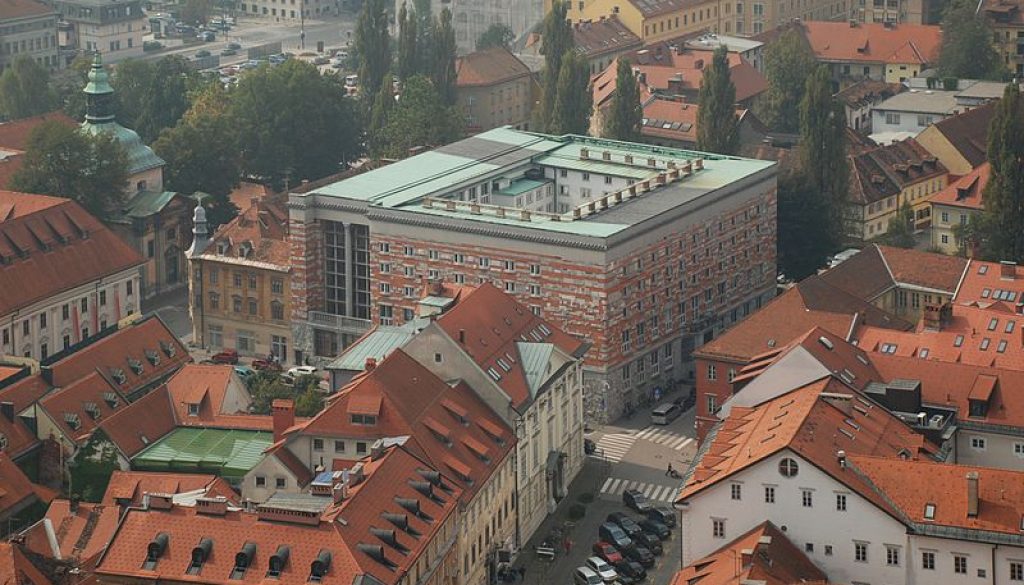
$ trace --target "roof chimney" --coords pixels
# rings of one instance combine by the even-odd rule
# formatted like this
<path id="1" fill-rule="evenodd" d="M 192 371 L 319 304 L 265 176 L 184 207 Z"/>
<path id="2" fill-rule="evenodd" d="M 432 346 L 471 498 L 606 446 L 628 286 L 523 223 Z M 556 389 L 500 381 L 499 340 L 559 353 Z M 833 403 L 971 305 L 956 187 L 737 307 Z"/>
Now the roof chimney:
<path id="1" fill-rule="evenodd" d="M 372 357 L 367 357 L 365 361 L 364 367 L 364 371 L 370 372 L 374 370 L 377 364 L 376 358 Z"/>
<path id="2" fill-rule="evenodd" d="M 196 499 L 196 512 L 200 514 L 223 516 L 226 514 L 228 506 L 227 498 L 223 496 L 215 497 L 201 497 Z"/>
<path id="3" fill-rule="evenodd" d="M 294 401 L 287 399 L 274 399 L 272 405 L 273 439 L 275 444 L 283 438 L 285 431 L 295 425 Z"/>
<path id="4" fill-rule="evenodd" d="M 1013 261 L 1004 261 L 1006 260 L 1000 262 L 1000 279 L 1014 280 L 1017 264 Z"/>
<path id="5" fill-rule="evenodd" d="M 846 454 L 845 450 L 837 450 L 837 457 L 839 464 L 841 468 L 846 468 Z"/>
<path id="6" fill-rule="evenodd" d="M 967 517 L 978 517 L 979 505 L 979 473 L 972 471 L 967 473 L 966 477 L 967 483 Z"/>
<path id="7" fill-rule="evenodd" d="M 0 403 L 0 414 L 10 422 L 14 422 L 14 406 L 13 402 L 5 401 Z"/>
<path id="8" fill-rule="evenodd" d="M 465 330 L 463 329 L 459 329 L 458 334 L 458 341 L 461 345 L 465 343 Z"/>

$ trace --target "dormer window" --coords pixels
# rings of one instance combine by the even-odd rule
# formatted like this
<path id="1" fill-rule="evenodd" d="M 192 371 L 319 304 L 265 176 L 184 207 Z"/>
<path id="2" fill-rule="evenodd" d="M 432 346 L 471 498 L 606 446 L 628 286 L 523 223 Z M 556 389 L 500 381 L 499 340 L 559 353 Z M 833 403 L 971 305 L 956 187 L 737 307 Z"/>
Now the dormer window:
<path id="1" fill-rule="evenodd" d="M 79 430 L 81 426 L 81 421 L 79 415 L 75 413 L 65 413 L 64 416 L 65 423 L 73 430 Z"/>
<path id="2" fill-rule="evenodd" d="M 254 559 L 256 551 L 256 544 L 252 542 L 246 542 L 235 556 L 235 565 L 229 577 L 231 580 L 240 580 L 244 578 L 245 573 L 252 563 Z"/>
<path id="3" fill-rule="evenodd" d="M 149 350 L 145 350 L 144 352 L 147 360 L 151 365 L 155 366 L 159 365 L 160 361 L 160 357 L 155 351 Z"/>
<path id="4" fill-rule="evenodd" d="M 276 552 L 270 557 L 268 571 L 266 577 L 273 579 L 279 579 L 288 561 L 290 554 L 290 548 L 286 545 L 278 545 Z"/>
<path id="5" fill-rule="evenodd" d="M 926 503 L 924 513 L 924 518 L 927 520 L 934 520 L 935 517 L 936 505 L 932 503 Z"/>
<path id="6" fill-rule="evenodd" d="M 88 415 L 94 420 L 100 419 L 101 412 L 97 403 L 92 401 L 88 401 L 83 404 L 83 408 Z"/>
<path id="7" fill-rule="evenodd" d="M 247 258 L 251 253 L 253 249 L 252 242 L 246 241 L 239 244 L 238 255 L 239 258 Z"/>
<path id="8" fill-rule="evenodd" d="M 309 582 L 316 583 L 322 582 L 330 567 L 332 558 L 331 552 L 325 549 L 321 549 L 318 554 L 317 558 L 311 563 Z"/>
<path id="9" fill-rule="evenodd" d="M 198 416 L 200 411 L 200 403 L 188 403 L 188 416 Z"/>
<path id="10" fill-rule="evenodd" d="M 147 554 L 142 566 L 142 570 L 154 570 L 157 564 L 167 547 L 169 539 L 167 533 L 158 533 L 151 542 L 147 545 Z"/>
<path id="11" fill-rule="evenodd" d="M 193 549 L 190 563 L 187 569 L 187 574 L 192 575 L 199 575 L 204 564 L 208 559 L 213 547 L 213 540 L 208 537 L 204 537 L 200 541 Z"/>
<path id="12" fill-rule="evenodd" d="M 217 243 L 217 253 L 222 256 L 227 254 L 229 246 L 227 242 L 222 241 Z"/>
<path id="13" fill-rule="evenodd" d="M 175 348 L 173 344 L 164 341 L 160 341 L 160 347 L 163 352 L 167 357 L 172 358 L 175 356 Z"/>
<path id="14" fill-rule="evenodd" d="M 131 370 L 137 375 L 141 375 L 144 369 L 142 362 L 133 358 L 127 358 L 127 362 Z"/>
<path id="15" fill-rule="evenodd" d="M 106 402 L 111 409 L 116 409 L 119 405 L 119 399 L 116 393 L 108 391 L 104 392 L 102 396 L 104 401 Z"/>
<path id="16" fill-rule="evenodd" d="M 111 376 L 117 384 L 122 385 L 126 383 L 126 375 L 123 369 L 115 368 L 110 371 Z"/>
<path id="17" fill-rule="evenodd" d="M 372 425 L 376 425 L 377 417 L 373 415 L 359 414 L 351 414 L 350 419 L 352 424 L 372 426 Z"/>

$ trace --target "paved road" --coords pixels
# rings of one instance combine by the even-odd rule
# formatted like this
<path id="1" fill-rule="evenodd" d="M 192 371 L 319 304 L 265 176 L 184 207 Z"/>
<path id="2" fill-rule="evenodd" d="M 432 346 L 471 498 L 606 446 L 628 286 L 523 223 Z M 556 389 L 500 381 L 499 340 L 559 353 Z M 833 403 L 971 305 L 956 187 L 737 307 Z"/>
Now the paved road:
<path id="1" fill-rule="evenodd" d="M 168 293 L 158 295 L 143 302 L 142 311 L 145 317 L 156 313 L 163 320 L 177 337 L 187 344 L 191 339 L 192 333 L 191 329 L 192 325 L 188 310 L 188 292 L 187 287 L 181 287 Z"/>

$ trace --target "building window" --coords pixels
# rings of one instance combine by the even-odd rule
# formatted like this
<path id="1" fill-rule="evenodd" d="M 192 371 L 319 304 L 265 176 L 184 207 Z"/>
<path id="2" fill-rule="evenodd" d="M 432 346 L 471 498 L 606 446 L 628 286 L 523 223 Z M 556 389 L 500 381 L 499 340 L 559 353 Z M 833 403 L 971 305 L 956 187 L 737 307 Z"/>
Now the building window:
<path id="1" fill-rule="evenodd" d="M 364 442 L 357 442 L 357 454 L 365 454 L 367 450 L 367 444 Z"/>
<path id="2" fill-rule="evenodd" d="M 967 557 L 962 555 L 954 555 L 954 572 L 958 574 L 967 574 Z"/>
<path id="3" fill-rule="evenodd" d="M 283 336 L 273 335 L 271 337 L 271 353 L 279 359 L 284 359 L 287 354 L 287 338 Z"/>
<path id="4" fill-rule="evenodd" d="M 65 303 L 62 307 L 62 319 L 66 322 L 69 318 L 69 305 Z M 128 284 L 131 284 L 129 280 Z"/>
<path id="5" fill-rule="evenodd" d="M 706 397 L 707 405 L 707 414 L 715 414 L 717 411 L 716 396 L 712 394 L 707 394 Z"/>
<path id="6" fill-rule="evenodd" d="M 836 494 L 836 511 L 847 511 L 847 499 L 846 494 Z"/>
<path id="7" fill-rule="evenodd" d="M 796 461 L 790 458 L 783 458 L 779 464 L 779 472 L 784 477 L 791 478 L 796 476 L 798 472 L 798 465 Z"/>
<path id="8" fill-rule="evenodd" d="M 254 299 L 248 299 L 248 313 L 251 315 L 256 315 L 258 311 L 258 302 Z"/>
<path id="9" fill-rule="evenodd" d="M 106 291 L 99 291 L 99 304 L 102 308 L 102 306 L 106 306 Z"/>
<path id="10" fill-rule="evenodd" d="M 813 491 L 805 489 L 801 490 L 802 494 L 802 506 L 807 508 L 813 507 Z"/>
<path id="11" fill-rule="evenodd" d="M 248 288 L 251 289 L 256 289 L 257 287 L 257 279 L 255 275 L 249 275 L 248 278 Z"/>
<path id="12" fill-rule="evenodd" d="M 236 337 L 236 348 L 240 353 L 247 354 L 252 354 L 255 350 L 255 336 L 252 332 L 239 330 Z"/>
<path id="13" fill-rule="evenodd" d="M 278 489 L 282 489 L 286 488 L 287 483 L 286 478 L 282 477 L 276 477 L 275 480 L 275 487 Z"/>
<path id="14" fill-rule="evenodd" d="M 764 495 L 765 503 L 775 503 L 775 486 L 764 486 Z"/>
<path id="15" fill-rule="evenodd" d="M 242 277 L 241 273 L 234 273 L 233 276 L 233 283 L 235 287 L 240 288 L 241 288 L 242 284 Z"/>
<path id="16" fill-rule="evenodd" d="M 1013 561 L 1009 565 L 1009 576 L 1011 581 L 1024 581 L 1024 562 Z"/>
<path id="17" fill-rule="evenodd" d="M 220 295 L 216 293 L 211 292 L 209 295 L 209 300 L 211 309 L 219 309 L 219 301 Z"/>
<path id="18" fill-rule="evenodd" d="M 428 259 L 431 260 L 438 260 L 439 258 L 439 252 L 436 250 L 428 250 Z"/>
<path id="19" fill-rule="evenodd" d="M 266 485 L 266 477 L 262 475 L 257 475 L 255 478 L 255 483 L 256 487 L 265 487 Z"/>
<path id="20" fill-rule="evenodd" d="M 735 483 L 731 485 L 731 499 L 738 501 L 742 499 L 742 485 Z"/>
<path id="21" fill-rule="evenodd" d="M 867 562 L 868 557 L 867 544 L 865 543 L 855 543 L 855 561 L 860 562 Z"/>
<path id="22" fill-rule="evenodd" d="M 824 548 L 824 552 L 825 556 L 832 556 L 833 552 L 833 548 L 832 545 L 825 545 Z"/>
<path id="23" fill-rule="evenodd" d="M 88 300 L 87 298 L 83 298 L 80 303 L 81 307 L 81 312 L 84 313 L 88 312 Z"/>
<path id="24" fill-rule="evenodd" d="M 334 453 L 345 453 L 345 442 L 342 440 L 334 440 Z"/>
<path id="25" fill-rule="evenodd" d="M 277 301 L 273 301 L 271 304 L 271 315 L 272 319 L 279 320 L 284 320 L 284 308 L 283 304 Z"/>
<path id="26" fill-rule="evenodd" d="M 930 551 L 922 551 L 922 569 L 929 570 L 935 570 L 935 553 Z"/>
<path id="27" fill-rule="evenodd" d="M 241 297 L 236 296 L 232 298 L 232 306 L 233 312 L 238 313 L 242 312 L 242 301 Z"/>
<path id="28" fill-rule="evenodd" d="M 725 538 L 725 519 L 713 519 L 713 538 Z"/>
<path id="29" fill-rule="evenodd" d="M 713 381 L 717 379 L 717 372 L 715 364 L 708 364 L 707 369 L 707 380 Z"/>
<path id="30" fill-rule="evenodd" d="M 276 278 L 271 280 L 271 288 L 273 294 L 283 294 L 283 279 Z"/>
<path id="31" fill-rule="evenodd" d="M 971 437 L 971 447 L 976 450 L 983 451 L 986 449 L 986 439 L 982 437 Z"/>
<path id="32" fill-rule="evenodd" d="M 219 278 L 219 270 L 215 267 L 211 267 L 209 273 L 210 284 L 218 284 Z"/>
<path id="33" fill-rule="evenodd" d="M 324 440 L 316 437 L 313 441 L 313 451 L 324 451 Z"/>
<path id="34" fill-rule="evenodd" d="M 900 548 L 896 546 L 886 545 L 886 566 L 900 566 Z"/>

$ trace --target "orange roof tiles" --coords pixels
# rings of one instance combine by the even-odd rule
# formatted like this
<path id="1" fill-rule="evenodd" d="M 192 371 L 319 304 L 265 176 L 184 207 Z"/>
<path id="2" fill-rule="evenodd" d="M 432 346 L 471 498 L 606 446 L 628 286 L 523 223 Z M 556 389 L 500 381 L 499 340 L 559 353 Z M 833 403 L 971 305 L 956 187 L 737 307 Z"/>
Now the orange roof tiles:
<path id="1" fill-rule="evenodd" d="M 454 306 L 437 318 L 436 323 L 481 369 L 489 374 L 509 397 L 514 407 L 520 407 L 532 399 L 516 342 L 551 343 L 568 355 L 575 356 L 586 349 L 585 344 L 544 319 L 489 283 L 484 283 L 462 296 Z"/>
<path id="2" fill-rule="evenodd" d="M 48 121 L 54 121 L 69 127 L 77 128 L 80 124 L 61 110 L 56 111 L 11 121 L 0 123 L 0 149 L 8 149 L 20 151 L 26 151 L 31 132 L 41 124 Z M 0 0 L 0 15 L 4 13 L 5 8 L 14 5 L 29 6 L 42 8 L 46 12 L 53 11 L 43 3 L 32 0 Z M 8 18 L 1 15 L 0 19 Z"/>
<path id="3" fill-rule="evenodd" d="M 643 103 L 643 122 L 642 133 L 645 135 L 681 141 L 696 143 L 697 137 L 697 131 L 696 127 L 698 106 L 671 99 L 653 97 Z M 668 128 L 663 127 L 667 124 Z"/>
<path id="4" fill-rule="evenodd" d="M 983 198 L 983 193 L 989 179 L 991 170 L 989 162 L 984 162 L 969 173 L 951 183 L 944 189 L 931 197 L 930 202 L 934 205 L 943 205 L 979 211 L 984 209 Z"/>
<path id="5" fill-rule="evenodd" d="M 109 543 L 116 529 L 120 514 L 117 506 L 89 503 L 80 503 L 73 512 L 71 502 L 65 499 L 53 500 L 44 517 L 51 522 L 56 536 L 62 561 L 75 560 L 80 569 L 89 574 L 94 567 L 95 562 Z M 38 522 L 27 530 L 25 544 L 33 552 L 48 558 L 53 558 L 53 553 L 42 522 Z"/>
<path id="6" fill-rule="evenodd" d="M 964 305 L 974 303 L 991 303 L 995 301 L 1001 301 L 1016 305 L 1024 300 L 1024 268 L 1011 264 L 1003 265 L 997 262 L 989 262 L 977 260 L 971 260 L 954 298 L 954 302 L 959 305 Z"/>
<path id="7" fill-rule="evenodd" d="M 0 287 L 0 315 L 7 315 L 16 310 L 54 295 L 140 265 L 144 260 L 127 244 L 78 204 L 71 200 L 0 190 L 0 282 L 18 282 L 19 286 Z"/>
<path id="8" fill-rule="evenodd" d="M 126 457 L 130 458 L 139 453 L 148 446 L 176 428 L 176 420 L 166 385 L 161 386 L 102 421 L 99 426 L 109 438 Z"/>
<path id="9" fill-rule="evenodd" d="M 502 46 L 474 52 L 459 58 L 456 63 L 458 87 L 470 87 L 495 85 L 531 75 L 529 68 L 513 54 Z"/>
<path id="10" fill-rule="evenodd" d="M 867 205 L 901 193 L 907 187 L 947 175 L 947 170 L 938 159 L 912 138 L 886 145 L 854 152 L 848 156 L 851 174 L 850 202 L 862 205 Z"/>
<path id="11" fill-rule="evenodd" d="M 46 396 L 39 402 L 39 406 L 68 438 L 77 443 L 84 441 L 103 419 L 126 407 L 128 401 L 122 394 L 97 372 L 91 372 L 84 377 Z"/>
<path id="12" fill-rule="evenodd" d="M 574 48 L 589 59 L 613 52 L 619 52 L 639 48 L 642 44 L 642 40 L 630 31 L 620 20 L 616 15 L 608 16 L 596 20 L 573 23 Z"/>
<path id="13" fill-rule="evenodd" d="M 21 545 L 9 542 L 0 542 L 0 585 L 52 585 L 52 581 L 45 575 L 32 563 L 21 549 Z"/>
<path id="14" fill-rule="evenodd" d="M 988 135 L 988 129 L 995 113 L 995 103 L 989 103 L 956 115 L 947 117 L 935 123 L 934 127 L 972 167 L 977 167 L 987 161 Z"/>
<path id="15" fill-rule="evenodd" d="M 204 490 L 207 497 L 223 496 L 236 505 L 241 499 L 228 482 L 214 475 L 205 474 L 167 473 L 114 470 L 102 500 L 104 505 L 141 505 L 145 493 L 176 494 L 200 490 Z"/>
<path id="16" fill-rule="evenodd" d="M 18 509 L 37 497 L 34 485 L 6 453 L 0 451 L 0 517 L 6 517 L 10 512 Z"/>
<path id="17" fill-rule="evenodd" d="M 956 291 L 967 265 L 966 259 L 946 255 L 871 244 L 852 257 L 821 274 L 822 278 L 830 284 L 864 300 L 871 301 L 896 286 L 914 287 L 948 295 L 952 295 Z"/>
<path id="18" fill-rule="evenodd" d="M 228 262 L 249 262 L 266 264 L 265 268 L 270 268 L 281 271 L 288 271 L 290 250 L 287 240 L 288 228 L 288 214 L 282 205 L 265 198 L 253 202 L 242 208 L 238 216 L 220 227 L 212 237 L 210 243 L 201 256 L 204 260 Z M 250 252 L 242 258 L 239 254 L 243 244 L 250 246 Z"/>
<path id="19" fill-rule="evenodd" d="M 854 26 L 844 21 L 803 21 L 800 26 L 818 60 L 829 62 L 868 62 L 892 64 L 914 64 L 927 65 L 937 61 L 941 40 L 941 28 L 933 25 L 858 23 Z"/>
<path id="20" fill-rule="evenodd" d="M 450 456 L 458 461 L 472 484 L 459 479 L 458 483 L 465 491 L 465 497 L 470 498 L 498 466 L 515 442 L 513 433 L 464 381 L 451 387 L 417 362 L 400 349 L 396 349 L 372 369 L 358 377 L 332 397 L 323 411 L 298 428 L 301 435 L 319 437 L 339 437 L 376 439 L 386 437 L 411 436 L 410 447 L 439 469 Z M 381 399 L 380 413 L 373 424 L 355 423 L 350 416 L 349 405 L 352 400 L 365 401 L 368 397 Z M 486 462 L 473 453 L 461 440 L 467 436 L 491 447 L 495 454 Z M 468 412 L 469 425 L 463 425 L 442 404 L 447 400 L 459 404 Z M 483 425 L 496 433 L 483 430 Z"/>
<path id="21" fill-rule="evenodd" d="M 906 461 L 853 455 L 849 461 L 860 473 L 911 521 L 923 525 L 934 525 L 995 532 L 1019 536 L 1024 515 L 1024 472 L 922 461 Z M 978 508 L 976 518 L 968 514 L 967 473 L 976 473 L 978 477 Z M 931 519 L 925 515 L 927 505 L 933 505 Z M 927 481 L 908 481 L 908 478 L 927 478 Z"/>
<path id="22" fill-rule="evenodd" d="M 824 583 L 828 577 L 771 522 L 766 521 L 708 556 L 695 561 L 675 574 L 671 585 L 738 585 L 742 583 L 757 583 L 765 585 L 792 585 L 800 583 L 817 582 Z"/>
<path id="23" fill-rule="evenodd" d="M 242 428 L 256 430 L 272 430 L 272 417 L 263 415 L 249 415 L 247 410 L 236 410 L 248 403 L 248 396 L 235 376 L 233 367 L 229 365 L 212 365 L 191 363 L 185 365 L 167 381 L 167 388 L 178 426 L 209 426 L 221 428 Z M 190 404 L 199 404 L 199 411 L 193 415 L 190 410 Z"/>
<path id="24" fill-rule="evenodd" d="M 0 389 L 0 402 L 11 402 L 16 413 L 23 411 L 42 397 L 51 389 L 41 375 L 36 374 L 29 376 Z"/>

